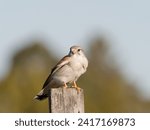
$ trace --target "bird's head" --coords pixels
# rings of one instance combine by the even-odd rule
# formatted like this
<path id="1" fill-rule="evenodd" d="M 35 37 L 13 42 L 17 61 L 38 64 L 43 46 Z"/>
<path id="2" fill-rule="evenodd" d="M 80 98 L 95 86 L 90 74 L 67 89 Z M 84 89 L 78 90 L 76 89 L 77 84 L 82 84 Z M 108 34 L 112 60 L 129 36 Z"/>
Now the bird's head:
<path id="1" fill-rule="evenodd" d="M 83 51 L 81 47 L 79 46 L 72 46 L 70 49 L 69 55 L 71 56 L 76 54 L 81 55 L 83 54 Z"/>

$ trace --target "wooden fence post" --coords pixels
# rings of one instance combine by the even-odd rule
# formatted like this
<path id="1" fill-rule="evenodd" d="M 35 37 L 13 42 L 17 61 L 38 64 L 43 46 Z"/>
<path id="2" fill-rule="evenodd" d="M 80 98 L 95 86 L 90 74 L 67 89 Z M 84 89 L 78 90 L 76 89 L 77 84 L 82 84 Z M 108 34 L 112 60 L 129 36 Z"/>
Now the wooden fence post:
<path id="1" fill-rule="evenodd" d="M 84 113 L 84 95 L 83 90 L 82 88 L 79 94 L 75 88 L 51 88 L 50 93 L 49 91 L 49 96 L 48 100 L 49 104 L 49 112 L 54 113 Z"/>

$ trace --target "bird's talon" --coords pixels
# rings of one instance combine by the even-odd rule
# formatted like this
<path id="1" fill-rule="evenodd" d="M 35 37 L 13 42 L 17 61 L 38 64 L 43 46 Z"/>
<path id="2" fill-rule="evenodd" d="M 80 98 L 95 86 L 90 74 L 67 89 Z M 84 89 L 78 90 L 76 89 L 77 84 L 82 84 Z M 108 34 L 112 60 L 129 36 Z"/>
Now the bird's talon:
<path id="1" fill-rule="evenodd" d="M 74 80 L 73 84 L 74 84 L 72 87 L 76 88 L 78 94 L 81 90 L 81 88 L 77 86 L 76 82 Z"/>
<path id="2" fill-rule="evenodd" d="M 66 83 L 65 82 L 63 88 L 67 88 L 68 87 Z"/>
<path id="3" fill-rule="evenodd" d="M 81 88 L 78 87 L 76 88 L 78 95 L 81 90 Z"/>

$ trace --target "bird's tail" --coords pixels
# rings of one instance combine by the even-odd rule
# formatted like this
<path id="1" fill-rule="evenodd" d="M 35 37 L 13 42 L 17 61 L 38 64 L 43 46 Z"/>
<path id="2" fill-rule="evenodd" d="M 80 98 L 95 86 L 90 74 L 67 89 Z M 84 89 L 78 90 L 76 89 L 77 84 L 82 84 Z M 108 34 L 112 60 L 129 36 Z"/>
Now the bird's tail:
<path id="1" fill-rule="evenodd" d="M 34 98 L 35 99 L 39 100 L 43 100 L 47 98 L 49 93 L 48 89 L 46 92 L 43 88 Z"/>

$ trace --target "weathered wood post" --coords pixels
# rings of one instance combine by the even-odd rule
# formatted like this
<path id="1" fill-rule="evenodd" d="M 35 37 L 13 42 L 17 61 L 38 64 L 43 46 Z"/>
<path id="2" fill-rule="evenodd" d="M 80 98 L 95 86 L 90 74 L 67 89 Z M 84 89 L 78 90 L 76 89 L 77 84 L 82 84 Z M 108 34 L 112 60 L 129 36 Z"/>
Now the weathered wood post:
<path id="1" fill-rule="evenodd" d="M 80 92 L 79 92 L 74 88 L 51 88 L 50 93 L 49 91 L 49 96 L 48 100 L 49 104 L 49 112 L 52 113 L 84 113 L 84 95 L 83 90 L 82 88 Z"/>

